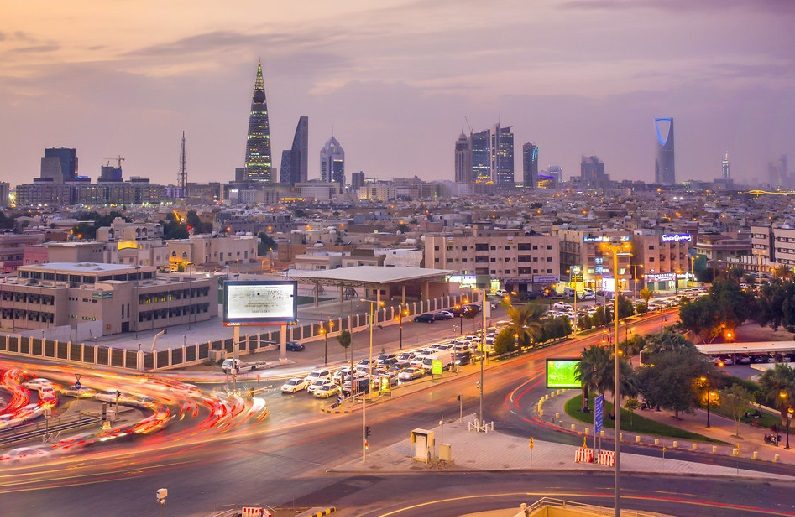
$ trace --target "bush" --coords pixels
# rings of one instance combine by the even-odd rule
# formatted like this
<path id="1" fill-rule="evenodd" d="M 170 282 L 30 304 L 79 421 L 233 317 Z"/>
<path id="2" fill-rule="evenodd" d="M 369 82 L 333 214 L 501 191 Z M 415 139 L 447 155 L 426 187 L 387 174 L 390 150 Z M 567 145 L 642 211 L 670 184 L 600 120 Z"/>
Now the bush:
<path id="1" fill-rule="evenodd" d="M 514 351 L 516 348 L 516 341 L 514 335 L 510 329 L 506 328 L 501 331 L 494 339 L 494 347 L 496 355 L 500 355 Z"/>

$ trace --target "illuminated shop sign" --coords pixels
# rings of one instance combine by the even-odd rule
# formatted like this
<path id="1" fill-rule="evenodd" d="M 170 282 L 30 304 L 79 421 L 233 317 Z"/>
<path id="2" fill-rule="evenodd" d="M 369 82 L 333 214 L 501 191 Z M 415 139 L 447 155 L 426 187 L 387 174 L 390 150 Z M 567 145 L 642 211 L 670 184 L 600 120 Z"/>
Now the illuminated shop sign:
<path id="1" fill-rule="evenodd" d="M 680 241 L 692 242 L 692 236 L 689 234 L 664 234 L 660 237 L 662 242 L 682 242 Z"/>

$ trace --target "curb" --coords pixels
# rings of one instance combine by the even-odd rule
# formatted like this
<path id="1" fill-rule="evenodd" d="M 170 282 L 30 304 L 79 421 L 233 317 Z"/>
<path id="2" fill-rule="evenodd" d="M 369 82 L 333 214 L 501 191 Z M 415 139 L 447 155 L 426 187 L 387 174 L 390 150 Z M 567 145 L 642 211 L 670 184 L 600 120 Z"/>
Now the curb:
<path id="1" fill-rule="evenodd" d="M 313 508 L 304 512 L 299 514 L 297 517 L 320 517 L 328 515 L 332 513 L 336 512 L 336 507 L 332 506 L 322 507 Z"/>
<path id="2" fill-rule="evenodd" d="M 352 408 L 348 409 L 330 408 L 326 407 L 322 407 L 321 410 L 322 413 L 331 414 L 336 414 L 351 413 L 355 410 Z"/>

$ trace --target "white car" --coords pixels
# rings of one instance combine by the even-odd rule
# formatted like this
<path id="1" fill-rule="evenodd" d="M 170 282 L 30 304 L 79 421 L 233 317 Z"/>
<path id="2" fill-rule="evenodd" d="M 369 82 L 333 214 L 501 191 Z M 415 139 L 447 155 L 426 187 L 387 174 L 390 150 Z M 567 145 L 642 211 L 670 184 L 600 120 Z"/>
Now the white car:
<path id="1" fill-rule="evenodd" d="M 311 384 L 320 379 L 328 381 L 332 380 L 331 379 L 331 375 L 329 370 L 325 369 L 318 369 L 310 372 L 304 379 L 310 384 Z"/>
<path id="2" fill-rule="evenodd" d="M 51 387 L 53 383 L 49 380 L 44 378 L 37 378 L 22 383 L 22 386 L 32 390 L 38 390 L 43 387 Z"/>
<path id="3" fill-rule="evenodd" d="M 307 388 L 308 384 L 306 380 L 302 378 L 291 378 L 282 385 L 280 389 L 281 393 L 295 393 L 303 390 Z"/>
<path id="4" fill-rule="evenodd" d="M 328 398 L 338 394 L 340 390 L 339 386 L 333 383 L 328 382 L 324 384 L 313 391 L 313 396 L 317 398 Z"/>
<path id="5" fill-rule="evenodd" d="M 308 384 L 306 388 L 307 392 L 312 393 L 316 390 L 325 385 L 329 384 L 333 384 L 329 379 L 325 378 L 321 378 L 315 380 Z"/>

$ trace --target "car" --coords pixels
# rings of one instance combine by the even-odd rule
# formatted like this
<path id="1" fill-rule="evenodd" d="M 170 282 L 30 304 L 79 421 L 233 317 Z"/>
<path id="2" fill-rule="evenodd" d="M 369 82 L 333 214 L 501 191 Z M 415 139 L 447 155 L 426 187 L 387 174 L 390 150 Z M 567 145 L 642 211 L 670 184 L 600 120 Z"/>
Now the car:
<path id="1" fill-rule="evenodd" d="M 421 368 L 412 367 L 398 373 L 397 377 L 399 381 L 405 382 L 418 379 L 425 375 L 425 371 Z"/>
<path id="2" fill-rule="evenodd" d="M 379 355 L 376 361 L 376 365 L 384 365 L 388 366 L 395 363 L 397 359 L 395 354 L 388 354 L 384 353 Z"/>
<path id="3" fill-rule="evenodd" d="M 736 358 L 736 364 L 741 365 L 747 365 L 752 363 L 752 361 L 751 356 L 747 355 L 738 355 Z"/>
<path id="4" fill-rule="evenodd" d="M 43 378 L 36 378 L 29 381 L 23 382 L 22 386 L 32 390 L 37 390 L 43 387 L 48 386 L 52 386 L 52 382 L 50 380 Z"/>
<path id="5" fill-rule="evenodd" d="M 308 387 L 308 383 L 305 379 L 296 377 L 297 378 L 292 378 L 287 381 L 281 386 L 280 391 L 283 393 L 295 393 L 303 390 Z"/>
<path id="6" fill-rule="evenodd" d="M 325 369 L 318 369 L 310 372 L 305 378 L 306 381 L 311 384 L 312 383 L 319 379 L 323 379 L 327 381 L 331 381 L 331 374 L 329 370 Z"/>
<path id="7" fill-rule="evenodd" d="M 422 313 L 422 314 L 415 316 L 413 321 L 416 322 L 427 323 L 431 324 L 435 321 L 435 317 L 434 314 L 430 313 Z"/>
<path id="8" fill-rule="evenodd" d="M 464 307 L 466 313 L 472 313 L 477 314 L 481 312 L 481 305 L 476 303 L 468 303 L 470 304 L 465 304 Z"/>
<path id="9" fill-rule="evenodd" d="M 399 362 L 403 362 L 404 361 L 408 362 L 409 361 L 413 358 L 415 354 L 412 352 L 404 352 L 397 355 L 397 358 Z"/>
<path id="10" fill-rule="evenodd" d="M 458 366 L 462 366 L 470 364 L 471 360 L 471 353 L 468 351 L 457 351 L 454 355 L 454 364 Z"/>
<path id="11" fill-rule="evenodd" d="M 332 381 L 337 383 L 341 383 L 343 379 L 350 375 L 351 369 L 348 365 L 337 370 L 336 370 L 332 376 Z"/>
<path id="12" fill-rule="evenodd" d="M 289 351 L 301 351 L 305 350 L 306 346 L 302 344 L 294 341 L 288 341 L 286 344 L 286 350 Z"/>
<path id="13" fill-rule="evenodd" d="M 441 343 L 433 345 L 432 344 L 432 348 L 436 350 L 449 350 L 453 349 L 455 345 L 451 343 Z"/>
<path id="14" fill-rule="evenodd" d="M 306 389 L 308 393 L 314 393 L 314 391 L 323 386 L 329 384 L 334 384 L 330 379 L 324 378 L 319 378 L 309 383 Z"/>
<path id="15" fill-rule="evenodd" d="M 327 383 L 317 388 L 312 392 L 314 397 L 319 398 L 328 398 L 340 394 L 340 387 L 333 383 Z"/>
<path id="16" fill-rule="evenodd" d="M 440 311 L 438 311 L 434 313 L 433 314 L 435 320 L 449 320 L 455 318 L 454 314 L 448 311 L 444 310 Z"/>

